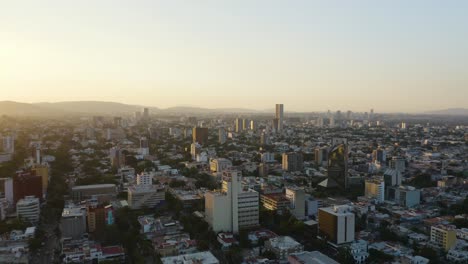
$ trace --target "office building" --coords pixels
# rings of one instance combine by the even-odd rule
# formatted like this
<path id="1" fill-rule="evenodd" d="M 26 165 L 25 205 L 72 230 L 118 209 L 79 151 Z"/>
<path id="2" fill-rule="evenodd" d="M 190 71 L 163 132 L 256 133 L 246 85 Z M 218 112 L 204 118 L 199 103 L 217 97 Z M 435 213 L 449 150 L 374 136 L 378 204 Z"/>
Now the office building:
<path id="1" fill-rule="evenodd" d="M 243 120 L 240 118 L 236 118 L 235 121 L 235 131 L 236 133 L 240 133 L 242 130 L 242 124 Z"/>
<path id="2" fill-rule="evenodd" d="M 346 139 L 339 139 L 335 138 L 331 141 L 333 146 L 328 154 L 328 179 L 319 184 L 324 187 L 337 187 L 343 190 L 349 188 L 348 175 L 348 152 L 347 143 Z"/>
<path id="3" fill-rule="evenodd" d="M 6 153 L 11 154 L 15 152 L 15 141 L 14 136 L 8 135 L 10 136 L 3 136 L 2 139 L 2 148 L 0 152 L 2 152 Z"/>
<path id="4" fill-rule="evenodd" d="M 290 201 L 281 193 L 273 193 L 271 194 L 261 194 L 260 196 L 260 200 L 263 207 L 264 208 L 271 211 L 275 211 L 279 215 L 283 214 L 288 210 L 289 210 L 290 205 Z"/>
<path id="5" fill-rule="evenodd" d="M 145 121 L 149 120 L 149 110 L 148 108 L 144 108 L 143 111 L 143 118 Z"/>
<path id="6" fill-rule="evenodd" d="M 353 212 L 351 207 L 346 205 L 339 206 L 335 206 L 331 207 L 319 208 L 318 215 L 319 228 L 319 232 L 320 236 L 325 237 L 329 241 L 334 244 L 339 245 L 353 242 L 355 237 L 355 216 Z"/>
<path id="7" fill-rule="evenodd" d="M 137 175 L 137 185 L 152 185 L 152 181 L 153 179 L 154 173 L 150 172 L 143 172 Z"/>
<path id="8" fill-rule="evenodd" d="M 250 123 L 250 130 L 251 130 L 255 131 L 257 127 L 256 122 L 253 120 L 251 120 Z"/>
<path id="9" fill-rule="evenodd" d="M 401 173 L 404 173 L 406 169 L 406 161 L 404 157 L 396 156 L 394 156 L 390 161 L 389 165 L 390 169 L 393 169 Z"/>
<path id="10" fill-rule="evenodd" d="M 150 154 L 149 143 L 147 138 L 145 137 L 141 137 L 140 140 L 140 147 L 139 152 L 140 154 L 145 156 Z"/>
<path id="11" fill-rule="evenodd" d="M 165 202 L 165 191 L 164 187 L 155 185 L 135 185 L 128 188 L 128 201 L 127 199 L 128 204 L 131 209 L 141 209 L 142 207 L 153 208 Z"/>
<path id="12" fill-rule="evenodd" d="M 303 245 L 298 242 L 291 237 L 287 236 L 280 236 L 278 237 L 272 238 L 266 241 L 265 242 L 265 250 L 273 252 L 278 259 L 283 261 L 287 259 L 289 255 L 295 253 L 302 252 L 304 249 Z"/>
<path id="13" fill-rule="evenodd" d="M 421 195 L 421 191 L 411 186 L 400 186 L 398 187 L 394 187 L 390 188 L 390 192 L 394 191 L 394 201 L 398 204 L 403 207 L 413 207 L 420 204 Z M 392 196 L 391 194 L 390 197 Z"/>
<path id="14" fill-rule="evenodd" d="M 13 177 L 13 197 L 14 203 L 18 202 L 19 200 L 24 198 L 27 196 L 33 196 L 39 199 L 43 198 L 42 185 L 42 180 L 41 176 L 36 176 L 34 171 L 27 171 L 19 172 L 19 173 Z"/>
<path id="15" fill-rule="evenodd" d="M 200 144 L 195 142 L 196 143 L 192 143 L 191 146 L 190 152 L 191 154 L 192 160 L 196 160 L 197 156 L 197 155 L 201 153 L 201 150 L 202 148 Z"/>
<path id="16" fill-rule="evenodd" d="M 374 150 L 373 149 L 372 158 L 372 162 L 374 163 L 385 164 L 386 162 L 386 150 L 380 147 L 378 149 Z"/>
<path id="17" fill-rule="evenodd" d="M 431 226 L 431 230 L 430 241 L 435 245 L 445 250 L 446 252 L 450 250 L 456 243 L 457 242 L 455 226 L 447 225 L 434 225 L 436 226 Z"/>
<path id="18" fill-rule="evenodd" d="M 112 167 L 117 168 L 119 168 L 125 165 L 125 160 L 124 149 L 122 149 L 118 147 L 112 147 L 110 150 L 110 159 Z"/>
<path id="19" fill-rule="evenodd" d="M 226 143 L 227 140 L 227 136 L 226 132 L 224 128 L 219 128 L 218 133 L 218 140 L 219 144 L 223 144 Z"/>
<path id="20" fill-rule="evenodd" d="M 110 200 L 116 197 L 117 193 L 117 188 L 115 184 L 96 184 L 94 185 L 86 185 L 76 186 L 72 187 L 71 196 L 74 202 L 79 202 L 88 199 L 93 198 L 97 198 L 99 202 L 105 202 Z"/>
<path id="21" fill-rule="evenodd" d="M 232 163 L 230 160 L 223 158 L 217 158 L 215 159 L 211 159 L 210 162 L 210 171 L 213 172 L 221 172 L 231 167 L 232 167 Z"/>
<path id="22" fill-rule="evenodd" d="M 15 204 L 14 195 L 13 179 L 11 178 L 0 178 L 0 192 L 2 192 L 3 196 L 8 204 L 13 205 Z"/>
<path id="23" fill-rule="evenodd" d="M 193 142 L 196 143 L 198 143 L 202 145 L 207 143 L 208 141 L 208 128 L 198 127 L 194 127 L 192 131 Z"/>
<path id="24" fill-rule="evenodd" d="M 389 188 L 395 186 L 400 186 L 402 182 L 402 176 L 401 172 L 395 169 L 386 169 L 384 173 L 384 179 L 386 188 Z"/>
<path id="25" fill-rule="evenodd" d="M 259 195 L 256 191 L 242 187 L 241 183 L 242 181 L 241 173 L 238 171 L 231 170 L 233 171 L 224 171 L 223 174 L 222 189 L 214 192 L 207 192 L 205 195 L 205 214 L 206 220 L 215 232 L 219 232 L 223 231 L 228 232 L 238 233 L 240 229 L 255 227 L 259 225 Z"/>
<path id="26" fill-rule="evenodd" d="M 86 228 L 87 224 L 86 213 L 86 208 L 80 207 L 71 206 L 63 208 L 62 217 L 60 221 L 60 228 L 63 238 L 79 239 L 87 232 Z"/>
<path id="27" fill-rule="evenodd" d="M 270 145 L 270 139 L 268 134 L 264 132 L 261 133 L 260 141 L 260 145 L 264 146 L 269 145 Z"/>
<path id="28" fill-rule="evenodd" d="M 384 202 L 385 198 L 385 183 L 384 179 L 380 177 L 381 178 L 375 178 L 366 180 L 365 183 L 365 197 L 372 199 L 374 199 L 379 202 Z"/>
<path id="29" fill-rule="evenodd" d="M 295 187 L 286 187 L 286 197 L 289 201 L 290 203 L 289 205 L 291 213 L 298 219 L 301 220 L 305 219 L 305 207 L 306 209 L 305 200 L 305 192 L 303 188 Z"/>
<path id="30" fill-rule="evenodd" d="M 105 228 L 105 226 L 109 225 L 113 225 L 115 221 L 115 212 L 112 205 L 105 205 L 107 206 L 99 205 L 88 205 L 87 210 L 87 216 L 88 232 L 92 233 L 97 230 L 101 230 Z"/>
<path id="31" fill-rule="evenodd" d="M 26 196 L 18 201 L 16 204 L 16 209 L 17 217 L 23 219 L 32 223 L 36 223 L 39 221 L 40 213 L 40 203 L 39 198 L 37 198 L 33 196 Z"/>
<path id="32" fill-rule="evenodd" d="M 44 164 L 35 164 L 32 168 L 31 170 L 33 171 L 35 175 L 40 176 L 42 180 L 42 191 L 44 195 L 45 193 L 46 195 L 49 181 L 49 167 L 46 163 Z"/>
<path id="33" fill-rule="evenodd" d="M 327 162 L 328 158 L 328 148 L 326 147 L 317 147 L 314 152 L 315 154 L 315 163 L 316 165 L 321 166 Z"/>
<path id="34" fill-rule="evenodd" d="M 245 119 L 242 119 L 242 131 L 246 131 L 248 128 L 249 120 Z"/>
<path id="35" fill-rule="evenodd" d="M 304 170 L 303 169 L 303 157 L 302 153 L 292 152 L 288 152 L 290 153 L 283 153 L 282 158 L 282 169 L 289 172 L 300 171 Z"/>
<path id="36" fill-rule="evenodd" d="M 282 132 L 283 128 L 284 116 L 284 108 L 283 104 L 276 104 L 275 118 L 277 121 L 277 125 L 278 126 L 274 127 L 277 132 Z"/>

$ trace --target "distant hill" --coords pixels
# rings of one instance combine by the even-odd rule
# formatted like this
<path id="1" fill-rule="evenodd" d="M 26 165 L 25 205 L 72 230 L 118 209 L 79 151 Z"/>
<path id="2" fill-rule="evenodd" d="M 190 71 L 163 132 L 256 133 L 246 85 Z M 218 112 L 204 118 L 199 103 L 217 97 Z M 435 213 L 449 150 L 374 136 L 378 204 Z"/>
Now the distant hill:
<path id="1" fill-rule="evenodd" d="M 459 116 L 468 116 L 468 109 L 466 108 L 449 108 L 449 109 L 430 111 L 426 112 L 426 114 L 438 115 L 442 115 Z"/>
<path id="2" fill-rule="evenodd" d="M 113 102 L 91 101 L 72 101 L 68 102 L 46 103 L 39 103 L 33 104 L 48 109 L 52 109 L 58 111 L 63 111 L 72 113 L 89 114 L 104 114 L 108 115 L 117 114 L 123 114 L 130 113 L 138 111 L 142 111 L 143 106 L 130 105 L 126 104 Z M 154 112 L 159 109 L 152 107 L 150 110 Z"/>
<path id="3" fill-rule="evenodd" d="M 30 104 L 8 101 L 0 101 L 0 115 L 23 116 L 47 116 L 78 115 L 115 115 L 130 114 L 138 111 L 142 111 L 145 106 L 124 104 L 123 103 L 96 101 L 75 101 L 48 103 L 48 102 Z M 165 113 L 193 114 L 224 113 L 262 113 L 262 111 L 252 110 L 253 109 L 232 108 L 212 109 L 196 107 L 180 106 L 164 109 L 160 109 L 156 107 L 148 107 L 151 114 L 158 113 L 164 114 Z"/>
<path id="4" fill-rule="evenodd" d="M 216 112 L 217 113 L 258 113 L 262 111 L 260 111 L 251 109 L 235 108 L 220 108 L 212 109 L 196 107 L 184 106 L 178 106 L 176 107 L 172 107 L 162 110 L 163 112 L 170 113 L 178 113 L 191 114 L 189 113 L 196 114 L 204 114 Z"/>
<path id="5" fill-rule="evenodd" d="M 33 116 L 50 115 L 54 115 L 56 111 L 54 111 L 50 109 L 43 108 L 40 106 L 26 103 L 22 103 L 10 101 L 0 101 L 0 115 L 17 116 Z"/>

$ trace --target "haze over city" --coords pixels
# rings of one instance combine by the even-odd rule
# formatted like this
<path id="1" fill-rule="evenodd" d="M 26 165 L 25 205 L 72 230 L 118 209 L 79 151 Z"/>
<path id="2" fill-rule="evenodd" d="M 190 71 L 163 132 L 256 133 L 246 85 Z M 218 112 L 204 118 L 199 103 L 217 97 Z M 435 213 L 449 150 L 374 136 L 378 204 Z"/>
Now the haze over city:
<path id="1" fill-rule="evenodd" d="M 37 102 L 78 101 L 84 100 L 111 101 L 164 108 L 183 105 L 211 108 L 226 108 L 271 109 L 273 104 L 280 102 L 287 105 L 287 111 L 316 111 L 337 110 L 368 111 L 373 108 L 380 112 L 420 112 L 451 108 L 468 108 L 468 21 L 466 1 L 271 1 L 45 1 L 2 1 L 0 8 L 0 101 Z"/>

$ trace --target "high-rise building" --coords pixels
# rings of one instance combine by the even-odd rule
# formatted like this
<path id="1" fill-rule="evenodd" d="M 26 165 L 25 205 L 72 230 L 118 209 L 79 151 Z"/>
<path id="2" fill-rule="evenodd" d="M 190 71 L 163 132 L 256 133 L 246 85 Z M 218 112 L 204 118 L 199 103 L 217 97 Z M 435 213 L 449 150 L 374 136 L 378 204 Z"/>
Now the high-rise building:
<path id="1" fill-rule="evenodd" d="M 406 169 L 406 161 L 404 157 L 396 156 L 394 156 L 390 162 L 389 167 L 392 169 L 394 169 L 400 172 L 400 173 L 404 173 Z"/>
<path id="2" fill-rule="evenodd" d="M 372 157 L 372 162 L 374 163 L 385 164 L 386 162 L 386 150 L 380 147 L 377 148 L 379 149 L 373 150 Z"/>
<path id="3" fill-rule="evenodd" d="M 42 191 L 44 195 L 45 193 L 46 195 L 49 181 L 49 167 L 46 163 L 44 164 L 35 164 L 32 168 L 31 170 L 36 174 L 34 175 L 40 176 L 42 180 Z"/>
<path id="4" fill-rule="evenodd" d="M 86 216 L 86 208 L 80 207 L 69 206 L 64 208 L 62 213 L 62 217 L 60 221 L 60 225 L 63 239 L 64 238 L 80 239 L 86 232 L 87 221 Z"/>
<path id="5" fill-rule="evenodd" d="M 10 136 L 4 136 L 2 139 L 2 151 L 0 151 L 1 152 L 7 153 L 11 154 L 14 153 L 15 149 L 15 143 L 14 136 L 8 135 Z"/>
<path id="6" fill-rule="evenodd" d="M 284 105 L 282 104 L 276 104 L 275 120 L 276 118 L 278 121 L 277 127 L 275 127 L 276 131 L 278 132 L 282 132 L 283 128 L 284 109 Z"/>
<path id="7" fill-rule="evenodd" d="M 377 200 L 379 202 L 384 202 L 385 198 L 385 182 L 383 178 L 376 178 L 372 179 L 369 179 L 365 181 L 365 197 Z"/>
<path id="8" fill-rule="evenodd" d="M 197 155 L 200 154 L 201 150 L 201 145 L 197 143 L 193 143 L 191 144 L 191 148 L 190 150 L 191 156 L 193 160 L 196 160 Z"/>
<path id="9" fill-rule="evenodd" d="M 328 158 L 328 148 L 326 147 L 319 147 L 315 148 L 315 163 L 320 166 L 326 162 Z"/>
<path id="10" fill-rule="evenodd" d="M 20 218 L 24 219 L 32 223 L 36 223 L 39 221 L 40 213 L 40 203 L 39 198 L 38 198 L 34 196 L 25 196 L 25 197 L 19 200 L 16 204 L 16 209 L 17 217 Z"/>
<path id="11" fill-rule="evenodd" d="M 42 180 L 41 176 L 37 176 L 34 172 L 28 171 L 30 172 L 20 172 L 14 176 L 13 181 L 13 194 L 15 203 L 27 196 L 33 196 L 39 199 L 43 197 L 42 188 Z"/>
<path id="12" fill-rule="evenodd" d="M 286 197 L 290 202 L 290 208 L 291 212 L 297 219 L 301 220 L 305 219 L 305 192 L 303 188 L 293 187 L 287 187 L 286 190 Z"/>
<path id="13" fill-rule="evenodd" d="M 236 133 L 240 133 L 242 130 L 242 124 L 243 120 L 240 118 L 236 118 L 235 121 L 235 131 Z"/>
<path id="14" fill-rule="evenodd" d="M 149 110 L 148 108 L 144 108 L 143 111 L 143 118 L 146 122 L 149 118 Z"/>
<path id="15" fill-rule="evenodd" d="M 260 138 L 260 145 L 265 146 L 270 144 L 269 136 L 266 132 L 262 132 Z"/>
<path id="16" fill-rule="evenodd" d="M 205 195 L 205 212 L 206 220 L 215 232 L 224 231 L 238 233 L 240 229 L 255 227 L 259 225 L 259 195 L 256 191 L 242 187 L 242 181 L 241 172 L 233 170 L 231 171 L 224 171 L 223 174 L 222 189 L 214 192 L 207 192 Z"/>
<path id="17" fill-rule="evenodd" d="M 348 159 L 348 152 L 346 143 L 338 143 L 339 144 L 334 144 L 328 154 L 328 180 L 334 181 L 333 185 L 336 184 L 339 188 L 344 189 L 348 189 L 348 165 L 347 167 Z M 337 143 L 334 139 L 333 143 Z"/>
<path id="18" fill-rule="evenodd" d="M 445 250 L 445 251 L 449 251 L 456 243 L 457 242 L 455 226 L 447 225 L 441 225 L 431 226 L 431 232 L 430 241 L 435 245 Z"/>
<path id="19" fill-rule="evenodd" d="M 140 154 L 145 156 L 150 154 L 149 145 L 148 139 L 145 137 L 141 137 L 140 140 L 140 148 L 139 150 Z"/>
<path id="20" fill-rule="evenodd" d="M 353 242 L 355 237 L 355 216 L 353 212 L 351 207 L 346 205 L 339 206 L 335 206 L 331 207 L 319 208 L 318 214 L 319 230 L 319 234 L 324 237 L 329 241 L 337 245 Z"/>
<path id="21" fill-rule="evenodd" d="M 218 133 L 218 140 L 219 144 L 223 144 L 226 143 L 227 139 L 227 137 L 226 132 L 224 128 L 219 128 Z"/>
<path id="22" fill-rule="evenodd" d="M 303 167 L 303 157 L 302 153 L 294 152 L 291 152 L 287 153 L 283 153 L 282 158 L 282 166 L 283 170 L 291 172 L 298 171 L 302 171 Z"/>
<path id="23" fill-rule="evenodd" d="M 208 128 L 198 127 L 194 127 L 192 132 L 193 140 L 194 144 L 196 142 L 202 145 L 207 143 L 208 141 Z"/>
<path id="24" fill-rule="evenodd" d="M 249 120 L 245 119 L 242 119 L 242 130 L 244 131 L 248 129 L 248 126 Z"/>
<path id="25" fill-rule="evenodd" d="M 256 121 L 252 120 L 250 122 L 250 130 L 256 130 L 256 126 L 257 127 L 255 122 Z"/>
<path id="26" fill-rule="evenodd" d="M 393 187 L 390 191 L 394 190 L 395 196 L 394 194 L 394 199 L 396 203 L 403 207 L 412 207 L 420 204 L 421 195 L 421 191 L 411 186 L 401 186 L 397 187 Z"/>

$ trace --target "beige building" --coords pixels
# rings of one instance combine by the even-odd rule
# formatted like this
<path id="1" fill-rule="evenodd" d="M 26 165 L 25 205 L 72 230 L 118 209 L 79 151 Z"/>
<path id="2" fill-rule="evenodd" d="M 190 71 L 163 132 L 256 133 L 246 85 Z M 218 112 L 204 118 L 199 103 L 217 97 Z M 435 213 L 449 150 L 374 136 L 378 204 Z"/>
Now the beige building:
<path id="1" fill-rule="evenodd" d="M 205 212 L 206 220 L 216 233 L 221 231 L 238 233 L 240 229 L 258 226 L 259 224 L 259 194 L 254 190 L 243 188 L 241 183 L 242 179 L 240 171 L 224 171 L 223 176 L 222 189 L 214 192 L 207 192 L 205 195 Z"/>
<path id="2" fill-rule="evenodd" d="M 383 178 L 373 178 L 375 179 L 370 179 L 365 181 L 365 197 L 377 200 L 379 202 L 384 202 L 385 198 L 385 183 Z"/>
<path id="3" fill-rule="evenodd" d="M 432 226 L 431 229 L 431 234 L 430 241 L 436 245 L 437 246 L 442 248 L 446 251 L 450 250 L 456 243 L 457 240 L 456 235 L 455 227 L 450 225 L 438 225 L 436 226 Z"/>

